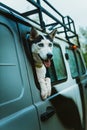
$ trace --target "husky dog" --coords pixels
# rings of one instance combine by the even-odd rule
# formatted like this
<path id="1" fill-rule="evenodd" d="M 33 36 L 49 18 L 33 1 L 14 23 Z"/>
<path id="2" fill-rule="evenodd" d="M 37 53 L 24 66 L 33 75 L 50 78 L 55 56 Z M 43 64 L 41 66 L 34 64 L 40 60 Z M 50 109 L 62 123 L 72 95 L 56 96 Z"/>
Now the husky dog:
<path id="1" fill-rule="evenodd" d="M 38 81 L 40 85 L 41 95 L 41 96 L 43 100 L 47 98 L 47 97 L 51 95 L 51 81 L 49 77 L 46 77 L 46 68 L 50 67 L 51 63 L 51 61 L 53 54 L 52 52 L 53 48 L 53 40 L 57 31 L 58 30 L 54 30 L 49 34 L 45 36 L 44 35 L 40 35 L 35 28 L 32 28 L 30 34 L 29 40 L 31 44 L 31 50 L 33 57 L 35 65 L 36 72 Z"/>

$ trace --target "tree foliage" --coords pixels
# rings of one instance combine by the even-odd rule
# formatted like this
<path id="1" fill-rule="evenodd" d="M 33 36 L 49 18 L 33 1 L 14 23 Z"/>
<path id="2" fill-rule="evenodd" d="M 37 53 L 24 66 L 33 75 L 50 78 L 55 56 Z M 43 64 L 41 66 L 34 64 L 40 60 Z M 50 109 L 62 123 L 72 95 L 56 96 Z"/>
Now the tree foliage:
<path id="1" fill-rule="evenodd" d="M 84 27 L 80 27 L 79 30 L 79 36 L 81 45 L 83 52 L 84 59 L 86 63 L 86 67 L 87 65 L 87 27 L 83 28 Z"/>
<path id="2" fill-rule="evenodd" d="M 85 48 L 85 53 L 87 53 L 87 26 L 86 28 L 80 27 L 79 30 L 79 35 L 81 43 L 83 48 Z"/>

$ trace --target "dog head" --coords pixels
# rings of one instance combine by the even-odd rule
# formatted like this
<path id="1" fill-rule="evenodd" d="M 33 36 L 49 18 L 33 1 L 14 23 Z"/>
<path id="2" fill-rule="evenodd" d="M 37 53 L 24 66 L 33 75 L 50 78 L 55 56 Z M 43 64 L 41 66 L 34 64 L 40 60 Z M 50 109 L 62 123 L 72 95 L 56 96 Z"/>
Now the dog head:
<path id="1" fill-rule="evenodd" d="M 52 54 L 53 46 L 53 40 L 57 31 L 58 30 L 53 30 L 50 34 L 46 35 L 40 35 L 35 28 L 32 28 L 30 34 L 30 38 L 29 39 L 31 43 L 31 49 L 32 53 L 38 55 L 39 56 L 39 60 L 40 58 L 42 62 L 43 61 L 46 67 L 49 67 L 50 65 L 50 60 L 52 59 L 53 53 Z"/>

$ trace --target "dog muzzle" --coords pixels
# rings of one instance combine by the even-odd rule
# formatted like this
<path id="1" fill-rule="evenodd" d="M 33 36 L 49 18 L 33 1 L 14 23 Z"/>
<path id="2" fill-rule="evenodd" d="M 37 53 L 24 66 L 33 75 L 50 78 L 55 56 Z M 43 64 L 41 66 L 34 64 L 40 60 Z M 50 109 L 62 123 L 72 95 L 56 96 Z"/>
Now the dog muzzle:
<path id="1" fill-rule="evenodd" d="M 51 60 L 53 55 L 50 53 L 48 53 L 47 56 L 47 60 L 43 60 L 44 65 L 48 68 L 51 66 Z"/>
<path id="2" fill-rule="evenodd" d="M 51 61 L 52 60 L 48 59 L 43 61 L 44 65 L 48 68 L 51 66 Z"/>

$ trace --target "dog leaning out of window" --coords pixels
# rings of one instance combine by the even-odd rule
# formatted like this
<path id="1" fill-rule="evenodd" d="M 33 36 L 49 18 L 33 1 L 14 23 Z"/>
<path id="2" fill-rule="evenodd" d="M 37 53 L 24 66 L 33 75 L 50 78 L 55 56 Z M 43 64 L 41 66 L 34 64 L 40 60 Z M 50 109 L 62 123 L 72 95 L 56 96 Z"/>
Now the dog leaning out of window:
<path id="1" fill-rule="evenodd" d="M 51 95 L 51 81 L 50 77 L 47 77 L 46 74 L 46 68 L 50 67 L 51 63 L 51 60 L 53 56 L 53 51 L 52 53 L 53 47 L 53 40 L 57 31 L 57 29 L 53 30 L 50 34 L 46 35 L 40 35 L 36 29 L 34 28 L 32 28 L 30 32 L 30 35 L 28 41 L 29 39 L 29 43 L 31 47 L 31 51 L 33 56 L 35 67 L 36 72 L 39 84 L 40 84 L 41 96 L 43 100 L 44 100 Z"/>

